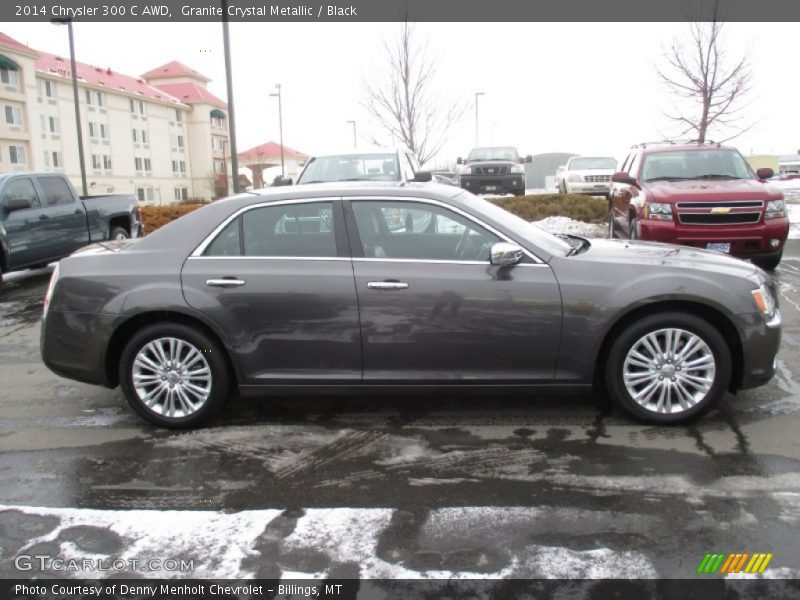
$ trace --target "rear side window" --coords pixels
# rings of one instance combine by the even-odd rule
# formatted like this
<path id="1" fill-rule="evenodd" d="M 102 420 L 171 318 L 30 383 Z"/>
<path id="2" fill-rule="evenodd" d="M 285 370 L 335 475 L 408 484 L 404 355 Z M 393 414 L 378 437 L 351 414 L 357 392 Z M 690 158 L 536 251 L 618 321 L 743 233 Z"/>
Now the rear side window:
<path id="1" fill-rule="evenodd" d="M 291 204 L 254 208 L 245 212 L 225 227 L 208 247 L 205 256 L 295 257 L 337 257 L 333 213 L 333 202 L 314 202 L 313 203 Z"/>
<path id="2" fill-rule="evenodd" d="M 37 179 L 44 193 L 45 199 L 49 206 L 54 206 L 65 205 L 74 203 L 74 198 L 66 182 L 61 177 L 39 177 Z"/>

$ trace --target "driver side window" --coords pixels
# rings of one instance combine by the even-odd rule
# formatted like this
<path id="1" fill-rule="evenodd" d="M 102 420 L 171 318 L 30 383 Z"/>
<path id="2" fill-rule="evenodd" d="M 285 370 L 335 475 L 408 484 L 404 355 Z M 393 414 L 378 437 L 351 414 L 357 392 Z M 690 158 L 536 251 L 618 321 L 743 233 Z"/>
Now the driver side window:
<path id="1" fill-rule="evenodd" d="M 472 221 L 455 212 L 440 206 L 421 202 L 393 201 L 353 201 L 352 205 L 359 236 L 365 257 L 372 258 L 461 261 L 489 261 L 491 246 L 501 240 L 494 234 Z"/>

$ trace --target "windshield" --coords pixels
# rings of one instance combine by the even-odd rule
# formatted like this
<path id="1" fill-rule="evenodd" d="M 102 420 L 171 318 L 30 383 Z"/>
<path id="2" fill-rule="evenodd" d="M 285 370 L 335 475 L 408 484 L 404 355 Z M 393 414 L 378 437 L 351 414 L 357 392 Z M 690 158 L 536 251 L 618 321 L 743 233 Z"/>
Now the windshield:
<path id="1" fill-rule="evenodd" d="M 352 154 L 317 157 L 310 160 L 297 182 L 299 184 L 321 182 L 352 181 L 400 181 L 400 172 L 396 153 L 372 153 L 370 154 Z"/>
<path id="2" fill-rule="evenodd" d="M 484 215 L 511 231 L 522 239 L 554 256 L 566 256 L 572 247 L 569 243 L 547 232 L 535 225 L 482 198 L 476 196 L 468 192 L 458 195 L 458 200 L 480 215 Z"/>
<path id="3" fill-rule="evenodd" d="M 596 157 L 582 157 L 578 158 L 573 158 L 569 164 L 569 169 L 574 170 L 584 170 L 603 169 L 612 170 L 616 169 L 617 162 L 614 158 Z"/>
<path id="4" fill-rule="evenodd" d="M 738 151 L 721 149 L 693 150 L 658 152 L 645 155 L 643 164 L 642 177 L 644 181 L 695 179 L 753 179 L 754 175 L 748 164 Z"/>
<path id="5" fill-rule="evenodd" d="M 490 147 L 488 148 L 476 148 L 472 150 L 468 156 L 467 161 L 471 162 L 476 161 L 482 161 L 499 160 L 519 162 L 519 156 L 516 149 L 511 147 Z"/>

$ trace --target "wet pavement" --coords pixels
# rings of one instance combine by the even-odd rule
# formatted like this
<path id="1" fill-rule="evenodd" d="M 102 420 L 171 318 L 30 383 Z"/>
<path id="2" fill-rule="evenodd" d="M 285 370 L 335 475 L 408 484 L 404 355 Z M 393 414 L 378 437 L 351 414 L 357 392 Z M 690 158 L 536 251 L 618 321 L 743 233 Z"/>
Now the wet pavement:
<path id="1" fill-rule="evenodd" d="M 42 365 L 38 351 L 39 320 L 48 269 L 8 277 L 0 302 L 0 577 L 35 575 L 14 569 L 13 556 L 38 552 L 66 558 L 173 558 L 193 561 L 191 570 L 152 569 L 157 574 L 181 577 L 670 577 L 693 577 L 706 552 L 766 552 L 775 554 L 763 576 L 797 578 L 800 569 L 800 241 L 792 241 L 776 274 L 785 323 L 778 375 L 768 386 L 726 397 L 721 407 L 691 426 L 665 428 L 638 424 L 587 399 L 474 397 L 233 399 L 215 426 L 192 432 L 168 432 L 142 423 L 127 407 L 119 392 L 59 379 Z"/>

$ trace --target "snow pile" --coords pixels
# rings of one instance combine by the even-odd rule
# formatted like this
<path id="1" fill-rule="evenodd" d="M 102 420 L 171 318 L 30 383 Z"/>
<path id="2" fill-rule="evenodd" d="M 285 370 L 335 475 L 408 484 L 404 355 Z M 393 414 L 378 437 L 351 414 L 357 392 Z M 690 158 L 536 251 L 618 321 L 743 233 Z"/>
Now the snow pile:
<path id="1" fill-rule="evenodd" d="M 553 216 L 537 221 L 532 221 L 533 224 L 553 234 L 569 234 L 581 236 L 589 238 L 600 238 L 607 237 L 607 227 L 603 225 L 593 224 L 575 220 L 564 216 Z"/>
<path id="2" fill-rule="evenodd" d="M 789 239 L 800 239 L 800 204 L 793 204 L 787 203 L 788 216 L 790 223 Z"/>

